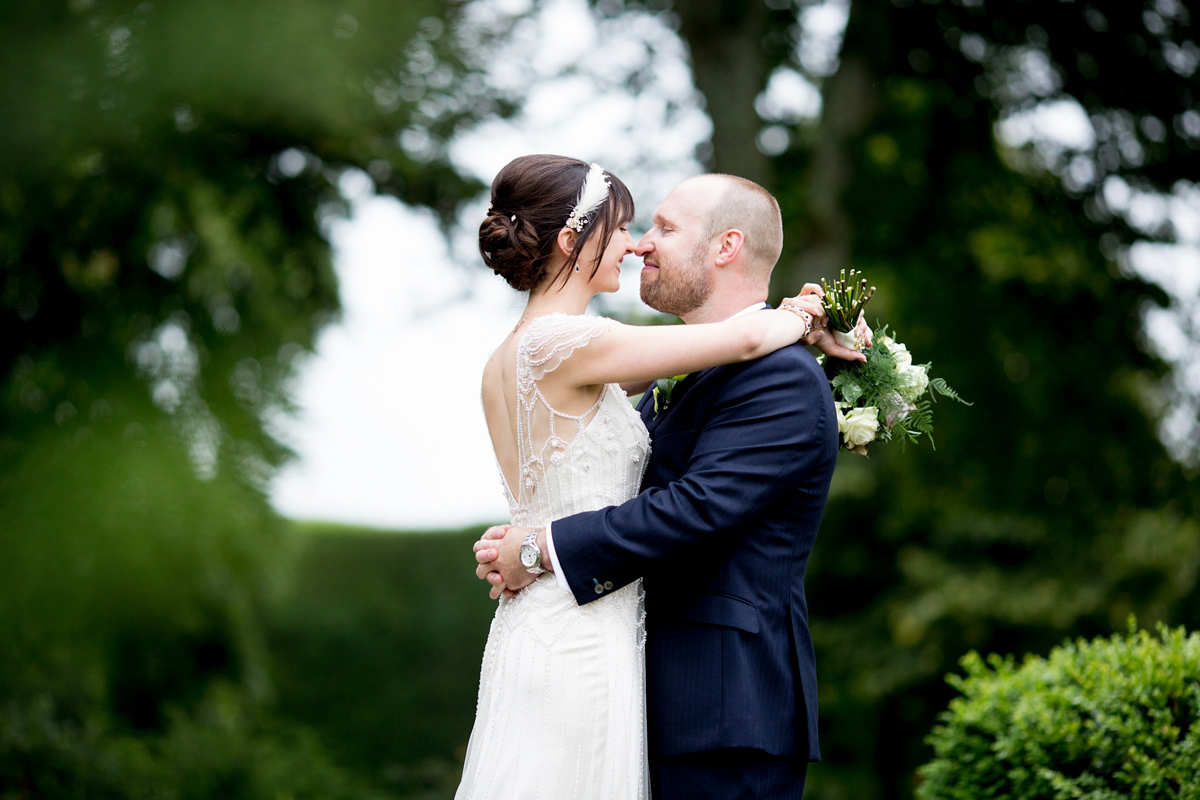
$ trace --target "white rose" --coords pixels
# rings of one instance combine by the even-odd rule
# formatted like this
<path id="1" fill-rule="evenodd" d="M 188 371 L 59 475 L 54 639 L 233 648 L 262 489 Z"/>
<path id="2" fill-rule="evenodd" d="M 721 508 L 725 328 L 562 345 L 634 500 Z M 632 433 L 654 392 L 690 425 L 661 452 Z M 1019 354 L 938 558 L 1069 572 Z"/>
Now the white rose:
<path id="1" fill-rule="evenodd" d="M 926 391 L 929 382 L 926 367 L 910 365 L 900 370 L 902 382 L 900 393 L 908 401 L 913 402 Z"/>
<path id="2" fill-rule="evenodd" d="M 851 410 L 839 419 L 839 429 L 848 448 L 852 448 L 866 445 L 875 439 L 879 424 L 877 409 L 872 406 L 857 408 Z"/>
<path id="3" fill-rule="evenodd" d="M 902 371 L 912 365 L 912 357 L 905 344 L 889 340 L 886 344 L 896 363 L 898 369 Z"/>

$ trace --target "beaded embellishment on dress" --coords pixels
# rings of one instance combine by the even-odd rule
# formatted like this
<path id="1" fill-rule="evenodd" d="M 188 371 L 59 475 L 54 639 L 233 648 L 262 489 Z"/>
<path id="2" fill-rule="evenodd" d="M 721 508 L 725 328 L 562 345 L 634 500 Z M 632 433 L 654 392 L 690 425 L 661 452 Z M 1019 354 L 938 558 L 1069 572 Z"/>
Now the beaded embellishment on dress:
<path id="1" fill-rule="evenodd" d="M 485 647 L 476 719 L 456 800 L 527 798 L 598 800 L 647 798 L 644 726 L 644 620 L 640 580 L 581 607 L 553 574 L 544 574 L 514 598 L 501 598 Z M 616 322 L 596 317 L 553 314 L 532 320 L 518 344 L 516 356 L 518 472 L 515 488 L 500 474 L 514 525 L 537 527 L 572 514 L 624 503 L 638 493 L 650 448 L 646 427 L 617 384 L 606 385 L 593 406 L 581 415 L 567 415 L 550 407 L 538 383 Z"/>

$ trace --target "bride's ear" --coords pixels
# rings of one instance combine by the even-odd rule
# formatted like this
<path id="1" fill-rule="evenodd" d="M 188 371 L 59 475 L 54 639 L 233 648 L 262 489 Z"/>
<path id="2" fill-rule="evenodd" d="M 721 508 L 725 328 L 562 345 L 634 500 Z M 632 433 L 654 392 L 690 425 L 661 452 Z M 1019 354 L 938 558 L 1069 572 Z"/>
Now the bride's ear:
<path id="1" fill-rule="evenodd" d="M 556 244 L 562 255 L 569 257 L 574 251 L 578 234 L 570 228 L 565 226 L 561 228 L 556 240 Z"/>

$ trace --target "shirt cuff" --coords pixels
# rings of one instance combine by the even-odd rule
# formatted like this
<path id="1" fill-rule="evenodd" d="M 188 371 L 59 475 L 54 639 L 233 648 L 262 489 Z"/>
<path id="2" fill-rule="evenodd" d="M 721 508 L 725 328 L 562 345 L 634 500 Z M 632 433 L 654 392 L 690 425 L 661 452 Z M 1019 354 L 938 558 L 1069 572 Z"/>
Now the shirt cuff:
<path id="1" fill-rule="evenodd" d="M 571 588 L 564 575 L 554 546 L 552 534 L 552 523 L 548 523 L 545 528 L 545 538 L 550 562 L 552 566 L 555 577 L 560 586 L 571 594 Z"/>

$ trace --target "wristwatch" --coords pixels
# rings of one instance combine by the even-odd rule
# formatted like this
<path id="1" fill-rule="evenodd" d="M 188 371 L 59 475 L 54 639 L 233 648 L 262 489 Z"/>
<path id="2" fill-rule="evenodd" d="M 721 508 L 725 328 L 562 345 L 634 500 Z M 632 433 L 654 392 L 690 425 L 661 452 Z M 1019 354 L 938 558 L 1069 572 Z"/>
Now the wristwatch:
<path id="1" fill-rule="evenodd" d="M 519 559 L 529 574 L 538 575 L 546 571 L 541 565 L 541 553 L 537 543 L 537 536 L 543 529 L 539 528 L 529 532 L 524 539 L 520 549 Z"/>

